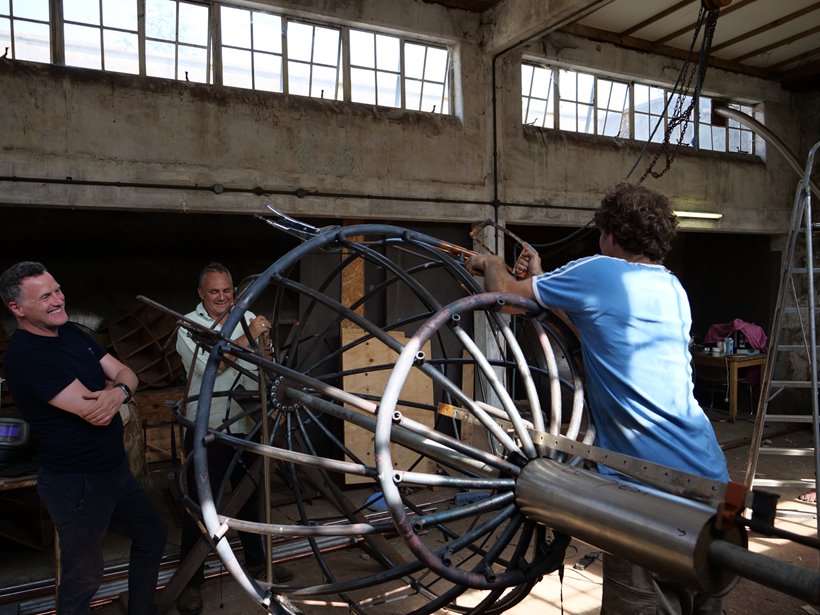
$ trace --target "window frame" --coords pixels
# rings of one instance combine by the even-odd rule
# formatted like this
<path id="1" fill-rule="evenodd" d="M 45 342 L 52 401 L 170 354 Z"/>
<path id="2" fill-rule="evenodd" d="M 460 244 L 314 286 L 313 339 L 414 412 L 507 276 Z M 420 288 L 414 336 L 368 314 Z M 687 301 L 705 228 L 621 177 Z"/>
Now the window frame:
<path id="1" fill-rule="evenodd" d="M 671 87 L 598 72 L 581 70 L 575 68 L 525 57 L 522 61 L 522 82 L 521 86 L 522 106 L 522 124 L 534 125 L 527 113 L 533 100 L 544 100 L 539 96 L 533 96 L 531 84 L 529 88 L 524 82 L 524 67 L 547 72 L 552 87 L 550 93 L 553 118 L 552 126 L 540 126 L 545 128 L 609 138 L 627 138 L 644 143 L 648 141 L 658 144 L 662 142 L 675 105 L 670 100 L 672 93 Z M 719 97 L 701 95 L 698 105 L 693 110 L 686 134 L 692 133 L 691 143 L 684 141 L 680 144 L 697 152 L 738 153 L 760 157 L 764 155 L 753 131 L 736 121 L 727 119 L 714 124 L 704 121 L 701 106 L 707 100 L 710 108 L 714 101 L 721 101 L 724 105 L 754 116 L 756 103 L 750 103 Z M 599 126 L 598 85 L 600 81 L 622 84 L 627 86 L 627 102 L 621 117 L 628 121 L 628 134 L 606 135 Z M 591 111 L 593 131 L 578 130 L 578 100 L 563 96 L 561 90 L 561 72 L 577 75 L 583 75 L 593 78 Z M 561 102 L 575 106 L 575 127 L 567 127 L 561 112 Z M 647 108 L 638 111 L 636 103 L 636 90 L 646 87 L 647 99 Z M 663 107 L 661 111 L 656 111 L 653 95 L 663 92 Z M 710 146 L 702 144 L 701 130 L 708 126 L 710 133 Z M 637 136 L 645 131 L 637 125 L 639 118 L 646 118 L 646 137 Z M 720 140 L 725 146 L 723 150 L 713 145 Z M 659 117 L 663 120 L 652 137 Z M 734 142 L 740 145 L 734 152 L 730 149 Z M 682 94 L 683 99 L 691 99 L 691 94 Z M 739 149 L 747 144 L 750 151 Z M 715 130 L 723 132 L 717 139 Z"/>

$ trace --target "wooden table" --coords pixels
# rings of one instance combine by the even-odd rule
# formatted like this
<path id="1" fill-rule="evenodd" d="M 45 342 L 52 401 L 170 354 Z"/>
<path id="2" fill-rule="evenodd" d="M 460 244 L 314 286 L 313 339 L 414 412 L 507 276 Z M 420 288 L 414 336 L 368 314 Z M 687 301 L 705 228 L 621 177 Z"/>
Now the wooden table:
<path id="1" fill-rule="evenodd" d="M 729 392 L 728 390 L 730 422 L 734 422 L 737 414 L 737 393 L 738 375 L 739 371 L 750 367 L 761 366 L 761 371 L 765 367 L 766 359 L 766 355 L 762 353 L 753 355 L 737 354 L 728 355 L 720 357 L 715 357 L 708 353 L 693 353 L 693 359 L 695 366 L 721 367 L 727 369 Z"/>

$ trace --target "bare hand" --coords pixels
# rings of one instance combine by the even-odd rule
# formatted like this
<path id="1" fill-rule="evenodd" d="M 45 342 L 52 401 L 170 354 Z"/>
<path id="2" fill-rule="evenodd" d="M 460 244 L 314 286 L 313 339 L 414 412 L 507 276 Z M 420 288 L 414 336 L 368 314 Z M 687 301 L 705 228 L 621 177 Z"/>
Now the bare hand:
<path id="1" fill-rule="evenodd" d="M 469 257 L 465 264 L 466 269 L 472 274 L 478 276 L 483 276 L 488 255 L 482 254 L 474 254 Z"/>
<path id="2" fill-rule="evenodd" d="M 265 317 L 260 315 L 252 319 L 249 323 L 249 328 L 251 335 L 254 340 L 258 339 L 261 334 L 270 332 L 271 328 L 271 322 Z"/>
<path id="3" fill-rule="evenodd" d="M 528 243 L 524 243 L 522 247 L 522 251 L 518 258 L 514 267 L 514 274 L 517 278 L 521 279 L 538 275 L 543 273 L 540 257 L 535 249 Z"/>
<path id="4" fill-rule="evenodd" d="M 102 390 L 93 392 L 83 395 L 83 399 L 94 402 L 91 407 L 81 415 L 85 420 L 92 424 L 99 426 L 108 425 L 123 403 L 124 397 L 123 391 L 119 388 L 107 388 Z"/>

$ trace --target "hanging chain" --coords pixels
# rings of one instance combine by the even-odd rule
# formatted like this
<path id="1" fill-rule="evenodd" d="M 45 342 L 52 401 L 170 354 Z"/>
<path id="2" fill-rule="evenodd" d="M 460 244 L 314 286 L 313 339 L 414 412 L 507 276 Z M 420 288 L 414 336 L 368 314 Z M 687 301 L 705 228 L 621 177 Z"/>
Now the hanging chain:
<path id="1" fill-rule="evenodd" d="M 676 97 L 673 113 L 669 118 L 663 141 L 638 183 L 642 183 L 650 173 L 656 179 L 662 177 L 669 169 L 685 136 L 692 115 L 697 109 L 710 51 L 720 9 L 706 9 L 701 7 L 689 53 L 681 70 L 678 80 L 669 97 Z M 702 28 L 704 31 L 703 38 L 696 64 L 692 68 L 692 50 Z M 660 172 L 653 170 L 662 154 L 665 159 L 665 166 Z M 679 128 L 680 133 L 674 146 L 670 140 L 673 131 Z M 688 104 L 684 110 L 685 93 L 693 92 Z M 692 81 L 697 74 L 698 79 L 694 91 L 692 89 Z M 681 85 L 684 76 L 687 80 Z M 664 109 L 664 116 L 668 106 Z"/>

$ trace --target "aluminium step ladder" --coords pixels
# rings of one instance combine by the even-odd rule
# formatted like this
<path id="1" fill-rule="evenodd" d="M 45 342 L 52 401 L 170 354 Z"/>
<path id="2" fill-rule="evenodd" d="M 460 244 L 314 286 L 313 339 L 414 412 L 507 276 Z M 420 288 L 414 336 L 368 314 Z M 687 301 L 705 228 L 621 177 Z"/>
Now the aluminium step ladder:
<path id="1" fill-rule="evenodd" d="M 812 222 L 812 193 L 818 194 L 811 181 L 815 155 L 820 147 L 820 141 L 810 149 L 804 173 L 797 187 L 788 238 L 781 269 L 780 282 L 754 428 L 746 470 L 745 483 L 747 487 L 791 487 L 798 486 L 808 489 L 817 485 L 816 478 L 808 479 L 787 478 L 779 479 L 756 477 L 759 455 L 809 456 L 814 458 L 814 477 L 820 476 L 820 460 L 817 455 L 818 439 L 817 308 L 815 304 L 815 279 L 813 235 L 820 228 L 820 224 Z M 775 424 L 800 423 L 812 425 L 813 446 L 801 448 L 761 447 L 765 426 Z M 792 414 L 771 414 L 767 412 L 770 401 L 785 390 L 790 389 L 808 389 L 809 402 L 802 408 L 806 411 Z M 787 366 L 796 377 L 789 379 L 774 377 L 784 373 Z M 820 520 L 820 501 L 817 508 Z"/>

